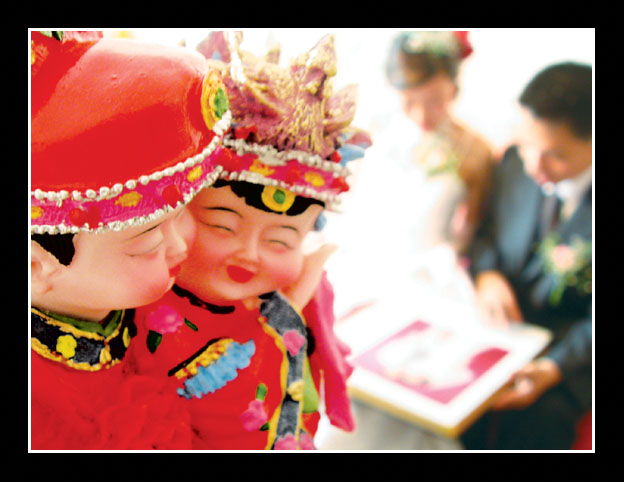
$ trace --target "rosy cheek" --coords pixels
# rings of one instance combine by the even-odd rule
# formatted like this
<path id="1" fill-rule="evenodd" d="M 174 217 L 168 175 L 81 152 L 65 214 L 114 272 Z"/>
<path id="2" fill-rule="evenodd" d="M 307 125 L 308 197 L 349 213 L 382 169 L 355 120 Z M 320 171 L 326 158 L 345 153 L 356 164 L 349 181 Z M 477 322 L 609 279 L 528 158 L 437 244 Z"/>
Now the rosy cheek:
<path id="1" fill-rule="evenodd" d="M 213 236 L 199 232 L 190 251 L 187 263 L 194 265 L 198 268 L 206 270 L 214 270 L 227 259 L 230 254 L 227 243 Z"/>
<path id="2" fill-rule="evenodd" d="M 300 276 L 303 264 L 303 260 L 300 256 L 295 258 L 283 259 L 272 263 L 270 271 L 270 276 L 273 282 L 280 288 L 293 284 Z"/>
<path id="3" fill-rule="evenodd" d="M 172 283 L 172 279 L 165 264 L 158 265 L 145 266 L 139 271 L 126 272 L 124 277 L 117 277 L 116 289 L 124 291 L 128 297 L 127 303 L 129 308 L 143 305 L 151 303 L 157 300 L 164 295 Z"/>

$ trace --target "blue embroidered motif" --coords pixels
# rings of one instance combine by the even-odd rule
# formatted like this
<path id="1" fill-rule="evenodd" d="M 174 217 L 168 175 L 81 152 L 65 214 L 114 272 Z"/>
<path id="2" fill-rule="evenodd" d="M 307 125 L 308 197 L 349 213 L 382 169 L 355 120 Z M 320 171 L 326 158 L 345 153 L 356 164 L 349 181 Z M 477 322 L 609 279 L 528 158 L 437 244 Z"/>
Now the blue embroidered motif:
<path id="1" fill-rule="evenodd" d="M 184 381 L 184 388 L 178 388 L 177 393 L 189 400 L 194 396 L 201 399 L 203 395 L 213 393 L 224 386 L 229 382 L 237 377 L 238 373 L 237 370 L 245 368 L 249 366 L 251 358 L 255 352 L 255 344 L 253 339 L 243 344 L 236 342 L 232 342 L 222 356 L 213 363 L 205 367 L 202 366 L 198 367 L 197 374 Z"/>

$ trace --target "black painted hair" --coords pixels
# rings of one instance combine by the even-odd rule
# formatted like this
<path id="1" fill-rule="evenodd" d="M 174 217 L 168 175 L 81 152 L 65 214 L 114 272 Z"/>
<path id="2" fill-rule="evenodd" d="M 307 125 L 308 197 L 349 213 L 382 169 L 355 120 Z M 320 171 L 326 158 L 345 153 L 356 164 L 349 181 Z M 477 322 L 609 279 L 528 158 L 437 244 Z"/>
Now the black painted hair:
<path id="1" fill-rule="evenodd" d="M 535 117 L 549 121 L 560 122 L 565 122 L 578 138 L 586 140 L 592 138 L 592 66 L 571 62 L 566 62 L 549 66 L 536 75 L 525 88 L 519 98 L 520 104 L 529 109 Z"/>
<path id="2" fill-rule="evenodd" d="M 74 233 L 69 233 L 67 234 L 31 234 L 31 240 L 35 241 L 44 249 L 56 257 L 62 265 L 68 266 L 71 262 L 75 253 L 75 248 L 73 242 Z"/>
<path id="3" fill-rule="evenodd" d="M 266 186 L 259 184 L 251 183 L 243 181 L 228 181 L 220 179 L 215 182 L 213 187 L 217 188 L 229 185 L 234 193 L 245 200 L 246 204 L 255 208 L 268 212 L 293 216 L 303 213 L 311 204 L 318 204 L 324 208 L 325 204 L 322 201 L 301 196 L 296 196 L 294 203 L 287 211 L 283 213 L 272 210 L 264 204 L 261 198 L 262 192 Z"/>

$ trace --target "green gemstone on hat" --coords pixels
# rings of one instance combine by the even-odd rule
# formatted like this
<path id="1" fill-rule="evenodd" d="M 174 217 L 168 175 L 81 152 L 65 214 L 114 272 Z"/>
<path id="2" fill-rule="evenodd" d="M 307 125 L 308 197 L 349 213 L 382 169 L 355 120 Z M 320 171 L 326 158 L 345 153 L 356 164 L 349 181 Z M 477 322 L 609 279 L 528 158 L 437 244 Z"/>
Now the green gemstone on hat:
<path id="1" fill-rule="evenodd" d="M 230 108 L 228 99 L 223 89 L 219 88 L 216 93 L 214 99 L 214 112 L 216 117 L 220 119 L 226 111 Z"/>
<path id="2" fill-rule="evenodd" d="M 281 204 L 285 203 L 286 198 L 286 194 L 284 191 L 280 190 L 276 190 L 273 195 L 273 199 L 276 203 Z"/>

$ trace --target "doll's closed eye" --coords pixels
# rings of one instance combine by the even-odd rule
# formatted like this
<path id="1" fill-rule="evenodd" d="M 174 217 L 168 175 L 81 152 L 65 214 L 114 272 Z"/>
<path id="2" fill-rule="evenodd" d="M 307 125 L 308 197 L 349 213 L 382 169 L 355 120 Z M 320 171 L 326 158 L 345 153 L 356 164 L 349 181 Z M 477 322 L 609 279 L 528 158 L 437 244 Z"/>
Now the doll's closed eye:
<path id="1" fill-rule="evenodd" d="M 203 208 L 197 215 L 198 222 L 207 226 L 224 232 L 235 233 L 238 227 L 241 218 L 240 214 L 233 210 L 228 208 L 218 207 Z"/>
<path id="2" fill-rule="evenodd" d="M 135 257 L 149 255 L 155 253 L 163 243 L 164 239 L 163 235 L 158 231 L 156 231 L 143 238 L 137 238 L 135 242 L 129 245 L 126 254 L 131 257 Z"/>
<path id="3" fill-rule="evenodd" d="M 274 227 L 269 229 L 265 232 L 264 239 L 269 244 L 279 248 L 293 249 L 301 243 L 301 236 L 299 232 L 295 227 L 284 225 L 285 226 Z"/>
<path id="4" fill-rule="evenodd" d="M 164 237 L 160 227 L 162 223 L 159 223 L 127 239 L 124 246 L 126 255 L 133 257 L 148 255 L 156 252 L 163 243 Z"/>

